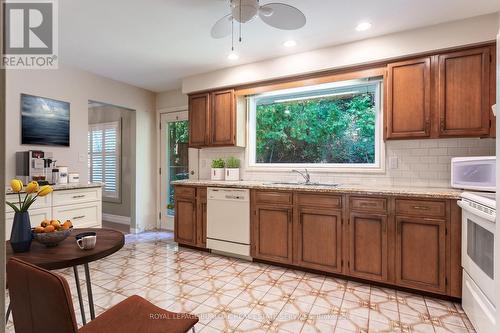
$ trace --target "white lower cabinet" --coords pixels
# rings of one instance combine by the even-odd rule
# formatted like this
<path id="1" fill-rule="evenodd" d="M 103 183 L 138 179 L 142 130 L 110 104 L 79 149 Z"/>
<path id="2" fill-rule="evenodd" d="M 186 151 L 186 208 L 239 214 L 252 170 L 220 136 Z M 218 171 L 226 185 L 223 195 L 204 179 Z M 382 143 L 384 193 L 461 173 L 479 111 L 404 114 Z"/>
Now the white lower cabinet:
<path id="1" fill-rule="evenodd" d="M 101 227 L 101 216 L 100 207 L 94 202 L 88 202 L 90 203 L 77 204 L 69 206 L 63 206 L 53 207 L 52 214 L 53 217 L 62 221 L 71 220 L 75 228 L 97 227 Z"/>
<path id="2" fill-rule="evenodd" d="M 29 210 L 30 216 L 30 220 L 32 227 L 38 225 L 45 219 L 57 219 L 63 222 L 68 219 L 71 220 L 75 228 L 102 228 L 102 192 L 100 187 L 95 188 L 88 188 L 65 190 L 56 190 L 51 194 L 45 197 L 38 198 Z M 5 223 L 6 233 L 6 239 L 9 240 L 14 217 L 14 211 L 10 207 L 6 205 L 6 219 Z M 16 201 L 17 195 L 9 194 L 6 197 L 9 202 Z"/>
<path id="3" fill-rule="evenodd" d="M 41 208 L 37 209 L 29 210 L 30 220 L 31 226 L 33 227 L 40 224 L 44 219 L 51 219 L 51 208 L 49 207 L 47 208 Z M 10 239 L 10 236 L 15 212 L 11 212 L 6 214 L 6 240 Z"/>

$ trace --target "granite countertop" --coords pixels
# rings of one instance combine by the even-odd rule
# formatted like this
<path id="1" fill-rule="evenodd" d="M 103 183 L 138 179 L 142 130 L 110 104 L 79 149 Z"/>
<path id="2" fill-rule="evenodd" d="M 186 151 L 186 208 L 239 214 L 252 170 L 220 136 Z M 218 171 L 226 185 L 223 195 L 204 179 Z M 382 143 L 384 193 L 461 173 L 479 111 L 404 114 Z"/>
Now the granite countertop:
<path id="1" fill-rule="evenodd" d="M 419 197 L 439 199 L 459 199 L 462 191 L 457 189 L 447 188 L 419 187 L 403 186 L 393 186 L 387 185 L 373 186 L 357 184 L 340 184 L 338 187 L 317 185 L 285 184 L 276 184 L 270 181 L 223 181 L 201 180 L 180 180 L 171 182 L 173 185 L 197 186 L 237 188 L 260 189 L 283 190 L 298 190 L 306 192 L 337 193 L 343 193 L 367 195 L 385 195 L 405 197 Z"/>
<path id="2" fill-rule="evenodd" d="M 61 184 L 51 185 L 54 190 L 54 191 L 69 190 L 76 189 L 91 188 L 102 187 L 104 183 L 94 182 L 92 183 L 75 183 Z M 13 193 L 10 187 L 6 188 L 6 194 L 11 194 Z"/>

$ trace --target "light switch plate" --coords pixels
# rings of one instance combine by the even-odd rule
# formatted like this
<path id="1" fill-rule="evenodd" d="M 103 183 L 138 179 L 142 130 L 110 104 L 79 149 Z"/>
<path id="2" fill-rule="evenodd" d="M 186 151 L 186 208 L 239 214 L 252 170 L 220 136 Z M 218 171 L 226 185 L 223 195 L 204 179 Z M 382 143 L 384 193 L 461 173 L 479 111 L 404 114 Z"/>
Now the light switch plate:
<path id="1" fill-rule="evenodd" d="M 398 167 L 398 157 L 394 156 L 389 158 L 389 168 L 392 169 L 397 169 Z"/>
<path id="2" fill-rule="evenodd" d="M 82 164 L 85 160 L 85 154 L 81 153 L 79 155 L 79 162 L 82 162 Z"/>

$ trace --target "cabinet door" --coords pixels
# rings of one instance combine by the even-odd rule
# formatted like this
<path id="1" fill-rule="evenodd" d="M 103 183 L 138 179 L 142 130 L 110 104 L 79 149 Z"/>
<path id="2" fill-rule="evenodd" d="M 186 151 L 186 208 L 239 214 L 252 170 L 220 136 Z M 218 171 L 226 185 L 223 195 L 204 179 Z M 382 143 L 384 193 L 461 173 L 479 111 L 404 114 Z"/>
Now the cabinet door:
<path id="1" fill-rule="evenodd" d="M 224 91 L 218 91 L 211 94 L 212 109 L 211 110 L 211 128 L 210 145 L 219 146 L 235 145 L 235 125 L 236 127 L 235 115 L 234 90 L 226 90 Z"/>
<path id="2" fill-rule="evenodd" d="M 419 289 L 431 292 L 442 293 L 446 293 L 446 288 L 445 237 L 446 222 L 444 220 L 421 218 L 396 217 L 396 263 L 395 267 L 396 273 L 396 283 L 401 286 Z"/>
<path id="3" fill-rule="evenodd" d="M 405 138 L 421 138 L 430 136 L 431 88 L 431 59 L 429 57 L 394 63 L 388 65 L 387 90 L 387 114 L 386 118 L 387 122 L 386 136 L 388 139 Z"/>
<path id="4" fill-rule="evenodd" d="M 438 106 L 440 126 L 439 133 L 440 137 L 453 136 L 480 136 L 489 134 L 490 104 L 490 48 L 486 47 L 438 55 Z"/>
<path id="5" fill-rule="evenodd" d="M 298 226 L 297 239 L 297 262 L 299 266 L 331 272 L 341 272 L 342 267 L 341 264 L 341 227 L 342 215 L 341 211 L 337 211 L 299 207 L 297 210 L 297 222 Z"/>
<path id="6" fill-rule="evenodd" d="M 175 224 L 174 237 L 176 242 L 183 244 L 195 246 L 197 245 L 196 222 L 196 204 L 194 199 L 176 198 L 175 205 Z"/>
<path id="7" fill-rule="evenodd" d="M 204 94 L 190 95 L 189 98 L 189 108 L 188 112 L 189 118 L 189 146 L 196 148 L 206 146 L 208 145 L 209 137 L 209 117 L 210 95 L 209 93 L 202 93 Z"/>
<path id="8" fill-rule="evenodd" d="M 349 257 L 348 270 L 350 275 L 373 280 L 383 281 L 387 280 L 387 215 L 359 213 L 351 213 L 349 223 Z"/>
<path id="9" fill-rule="evenodd" d="M 292 209 L 287 207 L 269 206 L 262 206 L 258 205 L 255 209 L 254 224 L 253 228 L 255 233 L 254 239 L 255 243 L 255 247 L 254 254 L 256 258 L 266 260 L 288 264 L 292 264 Z"/>

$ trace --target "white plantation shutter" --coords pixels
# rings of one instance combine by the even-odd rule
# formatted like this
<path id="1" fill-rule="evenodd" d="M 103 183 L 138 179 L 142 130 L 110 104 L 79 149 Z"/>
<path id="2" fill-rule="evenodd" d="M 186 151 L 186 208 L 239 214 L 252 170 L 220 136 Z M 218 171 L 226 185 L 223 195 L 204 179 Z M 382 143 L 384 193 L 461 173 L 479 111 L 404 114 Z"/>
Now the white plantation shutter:
<path id="1" fill-rule="evenodd" d="M 121 132 L 121 124 L 118 120 L 117 122 L 94 124 L 89 125 L 88 140 L 88 150 L 89 178 L 91 182 L 104 182 L 103 193 L 104 198 L 120 199 L 120 186 Z"/>

